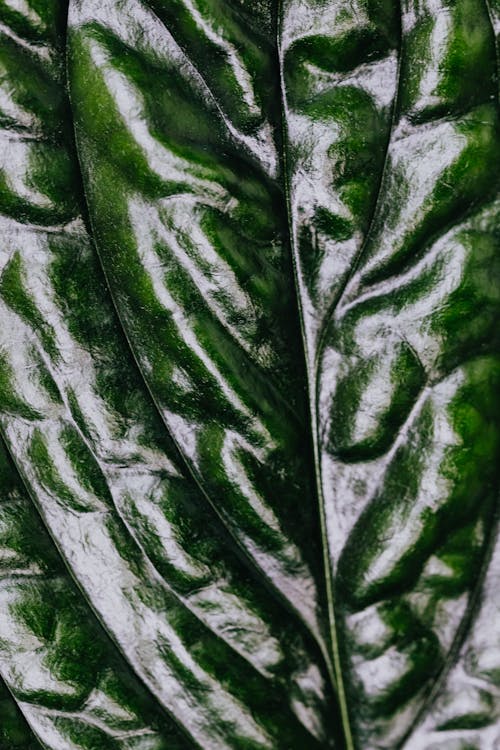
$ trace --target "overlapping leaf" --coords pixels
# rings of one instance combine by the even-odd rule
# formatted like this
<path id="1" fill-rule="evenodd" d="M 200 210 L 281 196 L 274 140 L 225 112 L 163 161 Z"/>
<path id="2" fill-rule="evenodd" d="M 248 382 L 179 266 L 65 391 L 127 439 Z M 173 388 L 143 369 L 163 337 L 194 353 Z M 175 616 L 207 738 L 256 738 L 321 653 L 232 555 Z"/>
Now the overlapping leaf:
<path id="1" fill-rule="evenodd" d="M 498 581 L 495 520 L 498 489 L 500 361 L 496 321 L 500 305 L 498 161 L 500 147 L 496 45 L 499 9 L 482 1 L 290 0 L 249 3 L 239 0 L 71 0 L 68 24 L 69 108 L 64 89 L 64 4 L 4 4 L 2 135 L 7 142 L 0 191 L 2 224 L 0 427 L 19 476 L 7 469 L 15 495 L 20 535 L 43 521 L 53 539 L 28 552 L 57 566 L 54 582 L 46 570 L 25 588 L 8 574 L 6 588 L 23 603 L 8 606 L 12 634 L 0 670 L 37 737 L 51 749 L 115 741 L 125 747 L 278 748 L 492 748 L 497 739 L 499 645 L 487 622 L 498 618 L 493 600 Z M 86 624 L 109 659 L 91 678 L 59 670 L 72 600 Z M 44 641 L 39 681 L 48 680 L 34 710 L 11 675 L 31 648 L 26 627 Z M 58 602 L 55 630 L 25 614 L 45 607 L 48 595 Z M 77 713 L 65 700 L 63 684 L 81 698 Z M 131 712 L 130 729 L 120 729 L 125 710 Z M 61 560 L 78 585 L 79 594 L 61 567 Z M 79 164 L 71 139 L 75 122 Z"/>
<path id="2" fill-rule="evenodd" d="M 307 456 L 300 448 L 308 443 L 301 375 L 300 341 L 293 300 L 292 269 L 286 239 L 286 216 L 276 175 L 278 160 L 274 138 L 275 124 L 269 122 L 265 108 L 273 95 L 273 41 L 264 24 L 258 34 L 252 29 L 250 9 L 241 19 L 230 5 L 217 11 L 221 17 L 207 18 L 188 3 L 147 4 L 132 0 L 117 7 L 114 3 L 73 3 L 70 17 L 72 93 L 92 222 L 112 294 L 140 367 L 166 424 L 197 480 L 236 541 L 259 570 L 300 615 L 314 633 L 318 634 L 316 589 L 306 555 L 314 525 Z M 201 39 L 193 59 L 185 51 L 193 34 Z M 219 65 L 223 70 L 225 96 L 218 100 Z"/>
<path id="3" fill-rule="evenodd" d="M 47 748 L 70 750 L 126 750 L 133 748 L 152 750 L 185 749 L 189 746 L 151 703 L 149 696 L 139 686 L 87 608 L 62 563 L 3 448 L 0 466 L 2 489 L 0 505 L 0 548 L 2 561 L 0 591 L 2 617 L 0 625 L 0 671 L 11 694 L 15 699 L 34 735 Z M 21 727 L 13 729 L 16 714 L 11 709 L 2 723 L 2 747 L 39 748 L 39 744 Z"/>
<path id="4" fill-rule="evenodd" d="M 293 625 L 260 585 L 253 582 L 224 538 L 192 479 L 184 477 L 175 452 L 140 382 L 118 327 L 79 212 L 77 181 L 58 169 L 56 177 L 64 180 L 65 211 L 50 201 L 52 159 L 41 154 L 38 192 L 31 202 L 24 195 L 24 214 L 20 222 L 17 208 L 6 218 L 3 245 L 4 260 L 0 288 L 2 303 L 2 426 L 7 445 L 47 527 L 88 602 L 136 673 L 197 747 L 229 747 L 251 742 L 257 747 L 314 745 L 324 736 L 325 679 L 305 630 Z M 30 150 L 24 161 L 37 159 L 47 140 L 72 166 L 70 138 L 50 132 L 42 119 L 42 136 L 32 129 L 18 140 Z M 62 82 L 54 77 L 54 99 L 61 96 Z M 44 205 L 43 221 L 32 205 L 36 200 Z M 63 748 L 61 739 L 53 738 L 54 746 Z"/>

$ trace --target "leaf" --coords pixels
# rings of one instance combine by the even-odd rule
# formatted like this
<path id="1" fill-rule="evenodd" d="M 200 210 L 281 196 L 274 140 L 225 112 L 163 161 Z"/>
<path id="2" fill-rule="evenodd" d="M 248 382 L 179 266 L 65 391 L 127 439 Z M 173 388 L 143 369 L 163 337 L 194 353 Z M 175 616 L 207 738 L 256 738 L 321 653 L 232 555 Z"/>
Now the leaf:
<path id="1" fill-rule="evenodd" d="M 498 379 L 500 374 L 496 320 L 499 306 L 498 97 L 496 39 L 500 10 L 477 0 L 432 3 L 348 0 L 226 0 L 70 0 L 68 19 L 64 2 L 1 3 L 0 135 L 9 146 L 1 165 L 0 428 L 10 458 L 4 460 L 7 631 L 0 650 L 0 673 L 38 741 L 52 750 L 103 748 L 367 748 L 493 747 L 497 740 L 499 643 L 489 624 L 497 618 Z M 12 575 L 18 554 L 21 568 L 42 567 L 26 587 Z M 17 668 L 22 661 L 41 666 L 27 673 Z"/>
<path id="2" fill-rule="evenodd" d="M 497 468 L 499 441 L 497 398 L 499 367 L 496 321 L 498 310 L 498 177 L 493 166 L 500 155 L 494 37 L 485 4 L 466 1 L 453 3 L 403 3 L 397 69 L 393 51 L 399 34 L 388 4 L 355 5 L 340 17 L 340 3 L 311 12 L 305 28 L 293 3 L 282 58 L 291 84 L 298 78 L 303 89 L 288 96 L 288 142 L 292 155 L 288 177 L 294 222 L 294 243 L 314 418 L 317 424 L 316 451 L 321 483 L 323 527 L 328 547 L 328 574 L 337 632 L 337 671 L 344 675 L 339 690 L 344 719 L 360 746 L 391 747 L 403 745 L 437 693 L 436 680 L 454 659 L 468 624 L 488 551 L 498 489 Z M 318 170 L 332 169 L 334 178 L 325 190 L 324 172 L 312 173 L 320 198 L 305 189 L 303 175 L 311 163 Z M 321 35 L 329 22 L 335 30 L 328 39 Z M 373 121 L 379 142 L 365 131 Z M 347 119 L 352 105 L 360 121 Z"/>
<path id="3" fill-rule="evenodd" d="M 0 627 L 0 672 L 33 733 L 46 748 L 70 750 L 127 750 L 132 747 L 147 750 L 183 750 L 187 747 L 175 727 L 170 727 L 132 675 L 88 610 L 63 565 L 55 548 L 28 498 L 16 472 L 2 447 L 0 454 L 0 473 L 2 481 L 2 495 L 0 501 L 0 547 L 2 563 L 0 589 L 2 616 Z M 0 706 L 6 705 L 2 716 L 2 747 L 34 750 L 41 747 L 20 722 L 6 698 Z"/>
<path id="4" fill-rule="evenodd" d="M 248 30 L 229 7 L 212 20 L 227 28 L 228 39 L 212 40 L 211 22 L 181 3 L 158 4 L 158 17 L 148 5 L 132 0 L 117 9 L 114 3 L 72 3 L 70 19 L 73 43 L 72 90 L 91 216 L 107 277 L 122 323 L 161 415 L 194 476 L 239 546 L 319 638 L 317 594 L 311 570 L 317 561 L 304 558 L 313 509 L 299 499 L 311 497 L 309 466 L 301 460 L 299 447 L 307 434 L 302 387 L 298 328 L 293 304 L 292 269 L 285 241 L 286 219 L 279 188 L 272 179 L 278 165 L 271 127 L 257 103 L 261 97 L 267 102 L 275 92 L 266 90 L 265 81 L 272 71 L 272 41 L 259 38 L 248 21 Z M 219 60 L 212 73 L 216 79 L 219 66 L 230 83 L 223 84 L 227 93 L 220 103 L 199 71 L 207 46 L 206 54 Z M 189 60 L 172 34 L 201 35 L 199 60 Z M 255 65 L 263 91 L 250 89 Z M 242 52 L 230 51 L 233 33 Z M 231 118 L 233 106 L 238 108 L 237 123 Z M 165 82 L 158 98 L 157 79 Z"/>
<path id="5" fill-rule="evenodd" d="M 61 225 L 60 206 L 40 224 L 25 199 L 25 215 L 32 221 L 5 218 L 0 295 L 2 374 L 0 388 L 3 410 L 1 421 L 4 438 L 20 474 L 68 568 L 100 622 L 145 686 L 197 746 L 222 748 L 241 741 L 268 748 L 281 741 L 290 747 L 316 746 L 325 735 L 327 688 L 320 656 L 306 633 L 294 626 L 260 586 L 251 579 L 200 499 L 196 485 L 185 477 L 177 455 L 143 389 L 119 330 L 79 210 L 71 140 L 62 133 L 55 144 L 73 168 L 63 173 L 68 209 Z M 41 183 L 50 185 L 51 160 L 42 159 Z M 26 146 L 36 153 L 39 140 L 30 132 Z M 78 716 L 66 736 L 79 737 Z M 37 733 L 46 744 L 48 731 L 38 727 Z M 53 87 L 59 92 L 62 82 L 54 76 Z M 64 740 L 54 739 L 57 748 Z"/>

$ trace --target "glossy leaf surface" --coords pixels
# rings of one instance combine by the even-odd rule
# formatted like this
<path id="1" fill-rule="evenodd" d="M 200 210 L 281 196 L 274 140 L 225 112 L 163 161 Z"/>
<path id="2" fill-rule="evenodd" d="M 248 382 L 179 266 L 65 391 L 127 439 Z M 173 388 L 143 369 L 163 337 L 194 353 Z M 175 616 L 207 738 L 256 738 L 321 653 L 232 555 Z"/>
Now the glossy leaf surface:
<path id="1" fill-rule="evenodd" d="M 404 1 L 380 0 L 69 0 L 0 1 L 0 207 L 1 221 L 0 270 L 0 499 L 0 672 L 6 691 L 0 702 L 7 746 L 59 750 L 311 749 L 431 748 L 491 750 L 499 741 L 499 572 L 496 529 L 500 441 L 498 312 L 500 307 L 499 134 L 497 41 L 500 9 L 481 0 Z"/>

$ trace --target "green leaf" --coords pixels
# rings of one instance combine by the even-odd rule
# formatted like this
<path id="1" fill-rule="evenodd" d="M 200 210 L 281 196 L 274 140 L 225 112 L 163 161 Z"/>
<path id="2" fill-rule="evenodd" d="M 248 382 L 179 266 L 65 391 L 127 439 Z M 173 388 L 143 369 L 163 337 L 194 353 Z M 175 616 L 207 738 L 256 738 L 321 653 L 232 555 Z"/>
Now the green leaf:
<path id="1" fill-rule="evenodd" d="M 498 741 L 500 645 L 495 629 L 499 581 L 497 530 L 500 359 L 497 321 L 500 305 L 498 38 L 500 14 L 496 1 L 336 0 L 69 0 L 19 2 L 0 1 L 0 214 L 0 430 L 7 454 L 1 454 L 0 559 L 6 565 L 1 587 L 0 674 L 11 696 L 5 704 L 13 734 L 53 750 L 315 749 L 492 749 Z"/>
<path id="2" fill-rule="evenodd" d="M 196 20 L 181 3 L 160 3 L 157 16 L 144 4 L 131 1 L 119 13 L 113 4 L 75 3 L 72 7 L 72 91 L 91 217 L 108 281 L 123 325 L 161 415 L 194 476 L 237 543 L 318 637 L 317 595 L 311 569 L 316 561 L 305 558 L 306 540 L 314 527 L 310 472 L 299 448 L 307 441 L 298 320 L 295 314 L 292 269 L 286 239 L 286 216 L 279 186 L 274 179 L 278 158 L 272 138 L 272 129 L 257 103 L 277 94 L 264 85 L 272 76 L 272 39 L 261 38 L 227 9 L 212 21 L 236 36 L 243 52 L 223 55 L 224 38 L 214 51 L 208 29 L 201 39 L 198 62 L 187 58 L 172 33 L 193 35 Z M 227 96 L 220 103 L 198 71 L 202 63 L 215 77 L 219 68 L 208 65 L 212 55 L 217 55 L 227 80 Z M 263 91 L 247 88 L 255 65 Z M 230 118 L 235 105 L 242 129 Z M 158 96 L 158 80 L 164 83 Z"/>
<path id="3" fill-rule="evenodd" d="M 304 627 L 298 629 L 262 586 L 251 578 L 185 470 L 140 380 L 120 330 L 79 211 L 79 184 L 67 171 L 64 192 L 71 207 L 61 225 L 59 214 L 48 212 L 44 225 L 7 218 L 3 244 L 4 261 L 0 283 L 2 327 L 1 340 L 2 371 L 0 390 L 3 407 L 1 423 L 5 440 L 19 473 L 71 573 L 108 635 L 162 708 L 173 717 L 193 743 L 209 747 L 230 747 L 234 744 L 269 747 L 281 743 L 289 747 L 317 746 L 330 732 L 326 729 L 329 691 L 320 654 Z M 71 135 L 61 133 L 56 146 L 71 161 Z M 85 748 L 98 741 L 73 729 Z M 37 156 L 39 140 L 31 135 L 25 140 Z M 50 184 L 48 174 L 41 173 L 42 184 Z M 54 78 L 54 89 L 59 91 L 63 82 Z M 64 747 L 56 737 L 53 747 Z M 53 163 L 42 161 L 50 172 Z"/>
<path id="4" fill-rule="evenodd" d="M 290 168 L 291 195 L 298 218 L 295 229 L 298 276 L 304 292 L 303 321 L 311 355 L 308 367 L 317 400 L 317 452 L 322 481 L 323 515 L 339 654 L 336 662 L 344 676 L 343 719 L 352 726 L 357 743 L 392 747 L 403 743 L 426 710 L 429 690 L 454 658 L 470 616 L 488 547 L 497 493 L 499 352 L 496 324 L 499 302 L 498 176 L 495 169 L 499 148 L 494 39 L 487 10 L 482 3 L 460 2 L 428 8 L 408 2 L 403 8 L 398 70 L 391 64 L 391 25 L 384 20 L 386 47 L 378 41 L 377 54 L 356 62 L 361 66 L 343 91 L 388 93 L 382 82 L 392 79 L 394 96 L 383 164 L 378 182 L 346 241 L 347 267 L 336 263 L 335 224 L 345 213 L 356 218 L 351 202 L 353 182 L 358 190 L 367 167 L 344 166 L 339 184 L 325 199 L 325 205 L 337 207 L 324 234 L 314 240 L 319 264 L 310 269 L 310 211 L 294 184 L 304 169 L 300 151 Z M 303 99 L 290 105 L 289 143 L 292 147 L 302 136 L 305 113 L 312 101 L 333 130 L 331 97 L 340 97 L 336 71 L 322 68 L 311 78 Z M 329 272 L 334 278 L 326 308 L 316 296 Z M 328 145 L 328 153 L 348 153 L 339 124 L 340 139 Z M 310 57 L 300 58 L 300 43 L 297 67 L 311 65 Z M 285 56 L 297 55 L 297 47 L 290 43 Z"/>
<path id="5" fill-rule="evenodd" d="M 0 473 L 2 488 L 0 500 L 0 604 L 2 615 L 0 630 L 0 670 L 5 682 L 33 733 L 46 748 L 64 748 L 70 750 L 184 750 L 188 747 L 175 727 L 170 726 L 132 675 L 84 603 L 28 497 L 16 471 L 2 446 L 0 450 Z M 41 747 L 20 722 L 11 705 L 4 698 L 1 730 L 2 748 L 29 750 Z"/>

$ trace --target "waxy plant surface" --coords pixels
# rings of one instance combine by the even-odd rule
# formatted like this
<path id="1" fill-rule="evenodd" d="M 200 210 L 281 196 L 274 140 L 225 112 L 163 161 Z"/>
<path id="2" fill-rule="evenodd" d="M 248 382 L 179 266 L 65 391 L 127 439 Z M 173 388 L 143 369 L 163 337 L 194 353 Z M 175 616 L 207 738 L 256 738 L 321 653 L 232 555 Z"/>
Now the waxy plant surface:
<path id="1" fill-rule="evenodd" d="M 500 0 L 69 0 L 0 0 L 0 750 L 500 750 L 500 535 L 498 529 L 500 441 L 500 154 L 498 63 Z"/>

